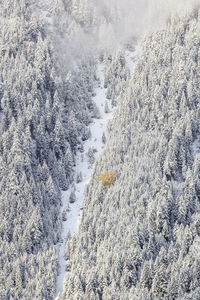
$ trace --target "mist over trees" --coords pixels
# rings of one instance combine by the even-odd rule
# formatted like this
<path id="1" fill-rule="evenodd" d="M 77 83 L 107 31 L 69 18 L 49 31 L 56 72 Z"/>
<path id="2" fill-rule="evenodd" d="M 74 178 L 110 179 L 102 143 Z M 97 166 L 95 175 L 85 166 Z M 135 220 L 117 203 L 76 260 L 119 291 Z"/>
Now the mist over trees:
<path id="1" fill-rule="evenodd" d="M 52 11 L 52 6 L 54 9 L 54 15 L 53 24 L 50 18 L 50 33 L 54 32 L 54 37 L 56 49 L 63 64 L 65 58 L 69 66 L 76 64 L 76 61 L 84 58 L 90 55 L 97 55 L 101 52 L 112 52 L 119 48 L 124 44 L 135 38 L 140 39 L 154 31 L 164 27 L 168 19 L 172 16 L 177 16 L 184 15 L 200 5 L 200 0 L 169 0 L 165 1 L 159 0 L 122 0 L 81 0 L 75 0 L 71 1 L 67 0 L 61 0 L 57 1 L 46 1 L 45 7 L 48 11 Z M 58 27 L 62 34 L 61 40 L 58 34 Z M 63 51 L 67 45 L 68 51 Z M 81 47 L 82 51 L 78 51 Z"/>

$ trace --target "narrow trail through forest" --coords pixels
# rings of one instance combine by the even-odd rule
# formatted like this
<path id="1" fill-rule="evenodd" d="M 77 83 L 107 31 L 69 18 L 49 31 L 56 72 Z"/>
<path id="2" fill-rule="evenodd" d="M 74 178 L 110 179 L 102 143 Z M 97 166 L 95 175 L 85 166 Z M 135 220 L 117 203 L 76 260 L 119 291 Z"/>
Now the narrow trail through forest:
<path id="1" fill-rule="evenodd" d="M 104 147 L 104 143 L 102 139 L 103 133 L 107 139 L 107 128 L 108 120 L 112 118 L 114 109 L 111 104 L 111 102 L 106 98 L 107 90 L 104 86 L 104 77 L 103 64 L 99 63 L 97 67 L 97 71 L 98 85 L 95 90 L 95 95 L 93 99 L 100 112 L 100 118 L 94 118 L 92 123 L 89 126 L 91 133 L 91 137 L 84 144 L 84 152 L 78 152 L 75 159 L 76 161 L 75 173 L 74 178 L 74 182 L 67 191 L 62 192 L 62 196 L 63 210 L 67 210 L 66 221 L 63 221 L 62 238 L 62 242 L 58 244 L 59 252 L 59 262 L 60 268 L 59 275 L 57 279 L 56 292 L 56 297 L 62 292 L 62 288 L 64 279 L 66 273 L 65 269 L 66 265 L 65 256 L 64 258 L 66 239 L 68 234 L 72 235 L 78 232 L 78 228 L 81 215 L 83 201 L 85 188 L 89 181 L 92 171 L 93 166 L 90 162 L 91 160 L 88 155 L 89 150 L 93 152 L 94 156 L 92 159 L 94 164 L 98 157 L 101 153 Z M 127 63 L 132 73 L 134 65 L 138 55 L 138 48 L 136 47 L 134 52 L 130 51 L 126 51 L 125 55 Z M 72 189 L 74 189 L 76 199 L 74 203 L 69 203 L 70 194 Z M 80 175 L 80 171 L 82 176 L 82 181 L 77 184 L 76 178 Z M 105 105 L 108 105 L 108 111 L 110 112 L 105 112 Z"/>

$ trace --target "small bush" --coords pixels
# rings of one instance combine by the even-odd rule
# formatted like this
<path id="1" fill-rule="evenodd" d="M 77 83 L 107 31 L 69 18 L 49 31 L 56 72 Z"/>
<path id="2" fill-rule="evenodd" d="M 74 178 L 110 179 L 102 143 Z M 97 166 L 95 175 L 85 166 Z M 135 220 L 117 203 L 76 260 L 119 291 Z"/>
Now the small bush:
<path id="1" fill-rule="evenodd" d="M 116 180 L 117 174 L 112 171 L 107 171 L 109 172 L 103 173 L 98 177 L 98 181 L 100 182 L 101 180 L 104 186 L 104 188 L 107 188 L 111 186 L 114 182 Z"/>

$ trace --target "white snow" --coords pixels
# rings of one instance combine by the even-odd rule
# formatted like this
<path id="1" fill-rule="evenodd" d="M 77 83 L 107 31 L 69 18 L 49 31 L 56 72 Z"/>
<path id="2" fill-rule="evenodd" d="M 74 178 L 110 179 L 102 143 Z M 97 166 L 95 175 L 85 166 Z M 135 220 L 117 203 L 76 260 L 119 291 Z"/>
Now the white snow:
<path id="1" fill-rule="evenodd" d="M 194 160 L 196 156 L 199 152 L 200 154 L 200 136 L 198 136 L 194 141 L 192 144 L 191 149 L 193 154 Z M 200 120 L 197 122 L 199 123 L 198 126 L 200 129 Z"/>
<path id="2" fill-rule="evenodd" d="M 192 150 L 194 158 L 195 158 L 195 157 L 199 152 L 200 154 L 200 137 L 199 137 L 193 142 L 192 146 Z"/>
<path id="3" fill-rule="evenodd" d="M 1 125 L 3 114 L 1 110 L 0 111 L 0 128 L 1 130 Z"/>
<path id="4" fill-rule="evenodd" d="M 63 283 L 65 274 L 66 273 L 65 268 L 66 263 L 64 255 L 65 249 L 66 238 L 68 233 L 72 235 L 78 231 L 78 227 L 79 223 L 82 205 L 84 197 L 84 192 L 86 185 L 89 181 L 90 176 L 93 168 L 89 165 L 88 160 L 87 153 L 90 147 L 94 148 L 98 151 L 95 154 L 95 161 L 100 154 L 104 145 L 102 139 L 103 131 L 106 136 L 107 130 L 107 123 L 110 118 L 112 118 L 113 110 L 110 103 L 106 97 L 106 89 L 103 87 L 104 83 L 103 67 L 100 63 L 98 66 L 97 75 L 99 79 L 99 85 L 95 91 L 96 96 L 93 99 L 99 109 L 101 115 L 100 119 L 93 119 L 93 123 L 90 124 L 91 138 L 84 143 L 84 153 L 77 153 L 76 157 L 75 178 L 75 182 L 73 183 L 75 186 L 76 202 L 71 204 L 69 201 L 70 192 L 70 188 L 66 191 L 62 193 L 62 197 L 63 209 L 69 206 L 69 210 L 70 210 L 67 214 L 67 221 L 63 222 L 62 239 L 62 243 L 59 243 L 59 258 L 60 270 L 59 275 L 57 279 L 57 284 L 56 295 L 58 295 L 62 290 Z M 76 184 L 76 177 L 79 172 L 82 172 L 83 180 L 81 183 Z M 110 112 L 106 113 L 104 112 L 105 102 L 107 101 Z"/>
<path id="5" fill-rule="evenodd" d="M 141 51 L 141 47 L 139 41 L 135 46 L 134 50 L 132 51 L 127 49 L 125 52 L 125 54 L 126 60 L 130 70 L 131 74 L 133 73 L 135 67 L 135 63 L 138 59 L 138 58 L 140 55 Z"/>
<path id="6" fill-rule="evenodd" d="M 51 7 L 51 3 L 50 5 L 49 0 L 39 0 L 32 5 L 34 5 L 33 14 L 34 16 L 35 14 L 36 18 L 39 18 L 44 21 L 44 23 L 48 24 L 48 26 L 49 30 L 53 29 L 53 25 L 54 21 L 53 20 L 53 16 L 50 7 Z"/>
<path id="7" fill-rule="evenodd" d="M 102 141 L 102 136 L 104 131 L 107 138 L 107 128 L 108 120 L 112 118 L 114 110 L 109 100 L 107 100 L 106 95 L 107 90 L 104 87 L 104 78 L 103 65 L 99 63 L 97 71 L 97 75 L 99 79 L 99 85 L 95 91 L 96 96 L 93 99 L 99 109 L 101 117 L 98 119 L 93 119 L 93 123 L 90 124 L 91 138 L 84 143 L 84 152 L 82 153 L 78 152 L 76 156 L 75 179 L 74 183 L 76 192 L 76 199 L 75 203 L 69 204 L 70 188 L 66 191 L 62 193 L 62 197 L 63 209 L 69 208 L 69 212 L 67 214 L 67 221 L 63 222 L 62 238 L 62 242 L 58 244 L 59 254 L 59 259 L 60 271 L 57 280 L 56 293 L 57 299 L 62 290 L 64 279 L 66 273 L 65 269 L 66 263 L 64 255 L 65 251 L 66 238 L 69 232 L 72 235 L 78 232 L 78 228 L 79 224 L 84 196 L 85 187 L 89 181 L 92 172 L 92 168 L 93 167 L 89 166 L 87 154 L 89 147 L 94 148 L 97 150 L 95 154 L 95 161 L 102 151 L 104 145 Z M 135 62 L 139 55 L 140 49 L 139 45 L 136 44 L 135 51 L 126 51 L 125 54 L 126 60 L 132 74 L 134 68 Z M 81 183 L 76 184 L 76 177 L 79 172 L 82 172 L 83 180 Z M 110 112 L 105 114 L 104 108 L 107 101 Z"/>

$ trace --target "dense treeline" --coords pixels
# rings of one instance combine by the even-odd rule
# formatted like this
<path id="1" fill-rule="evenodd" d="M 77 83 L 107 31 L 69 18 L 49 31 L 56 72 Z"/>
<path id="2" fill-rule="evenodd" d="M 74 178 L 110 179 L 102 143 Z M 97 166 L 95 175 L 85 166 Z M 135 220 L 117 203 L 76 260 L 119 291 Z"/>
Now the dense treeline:
<path id="1" fill-rule="evenodd" d="M 200 293 L 200 257 L 199 253 L 200 231 L 200 138 L 200 121 L 199 89 L 200 75 L 199 70 L 200 58 L 199 54 L 200 40 L 199 36 L 200 12 L 196 11 L 183 19 L 172 19 L 166 29 L 153 34 L 144 41 L 141 59 L 137 64 L 133 74 L 120 96 L 120 103 L 110 128 L 110 138 L 102 155 L 95 166 L 92 178 L 87 190 L 79 234 L 68 241 L 66 249 L 68 269 L 66 276 L 63 295 L 60 299 L 108 300 L 161 299 L 198 300 Z M 105 189 L 98 179 L 99 175 L 110 169 L 118 175 L 116 180 L 110 188 Z M 114 73 L 108 80 L 115 80 Z"/>
<path id="2" fill-rule="evenodd" d="M 95 110 L 92 100 L 94 74 L 95 68 L 91 65 L 77 67 L 75 72 L 71 72 L 64 78 L 60 76 L 60 69 L 56 63 L 53 45 L 47 34 L 45 22 L 39 20 L 33 15 L 35 5 L 34 1 L 17 0 L 1 2 L 0 19 L 0 71 L 1 134 L 0 142 L 0 298 L 5 300 L 10 299 L 54 299 L 57 270 L 57 254 L 55 246 L 60 238 L 61 223 L 60 219 L 61 191 L 67 189 L 73 177 L 74 155 L 78 149 L 82 147 L 82 143 L 88 136 L 88 125 Z"/>
<path id="3" fill-rule="evenodd" d="M 57 90 L 56 77 L 52 74 L 53 62 L 52 52 L 41 26 L 32 18 L 29 9 L 23 1 L 17 1 L 13 4 L 8 2 L 0 12 L 6 18 L 1 19 L 1 49 L 2 53 L 1 60 L 1 70 L 2 94 L 1 105 L 3 109 L 0 146 L 1 156 L 0 211 L 1 217 L 1 270 L 2 274 L 1 283 L 1 299 L 20 299 L 27 298 L 31 295 L 42 298 L 47 296 L 51 298 L 54 293 L 54 284 L 56 277 L 56 253 L 51 246 L 60 238 L 57 234 L 60 223 L 59 219 L 60 195 L 58 182 L 53 179 L 55 164 L 59 163 L 60 167 L 65 167 L 56 158 L 55 148 L 61 149 L 59 142 L 59 116 L 60 112 L 59 105 L 59 98 Z M 44 276 L 44 268 L 49 272 Z M 57 136 L 57 143 L 52 142 Z"/>

